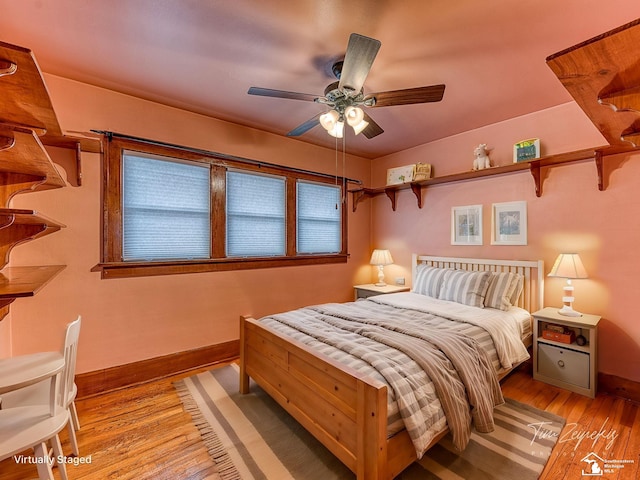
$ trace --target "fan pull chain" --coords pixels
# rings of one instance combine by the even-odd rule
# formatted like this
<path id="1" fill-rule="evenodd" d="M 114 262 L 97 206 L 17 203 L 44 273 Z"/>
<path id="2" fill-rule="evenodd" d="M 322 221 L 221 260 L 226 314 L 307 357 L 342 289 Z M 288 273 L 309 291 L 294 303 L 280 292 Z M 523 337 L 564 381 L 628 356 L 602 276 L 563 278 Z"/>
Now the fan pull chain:
<path id="1" fill-rule="evenodd" d="M 346 201 L 346 135 L 344 135 L 342 140 L 343 140 L 342 144 L 343 148 L 342 153 L 342 167 L 343 171 L 342 178 L 342 197 L 341 202 L 343 205 Z"/>
<path id="2" fill-rule="evenodd" d="M 338 169 L 339 171 L 338 162 L 338 138 L 334 136 L 335 144 L 335 175 L 334 184 L 337 188 L 338 184 Z M 339 201 L 337 201 L 335 207 L 337 211 L 339 208 Z"/>

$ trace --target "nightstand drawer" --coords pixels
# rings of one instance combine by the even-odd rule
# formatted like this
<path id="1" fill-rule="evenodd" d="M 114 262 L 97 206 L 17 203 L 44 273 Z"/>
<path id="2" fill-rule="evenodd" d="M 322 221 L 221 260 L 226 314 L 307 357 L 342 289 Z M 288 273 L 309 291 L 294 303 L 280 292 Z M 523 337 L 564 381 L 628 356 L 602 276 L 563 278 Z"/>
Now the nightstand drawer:
<path id="1" fill-rule="evenodd" d="M 356 298 L 367 298 L 379 295 L 383 294 L 380 292 L 369 291 L 369 290 L 358 289 L 356 294 Z"/>
<path id="2" fill-rule="evenodd" d="M 584 388 L 590 389 L 589 354 L 542 343 L 538 343 L 537 361 L 538 372 L 542 375 Z"/>

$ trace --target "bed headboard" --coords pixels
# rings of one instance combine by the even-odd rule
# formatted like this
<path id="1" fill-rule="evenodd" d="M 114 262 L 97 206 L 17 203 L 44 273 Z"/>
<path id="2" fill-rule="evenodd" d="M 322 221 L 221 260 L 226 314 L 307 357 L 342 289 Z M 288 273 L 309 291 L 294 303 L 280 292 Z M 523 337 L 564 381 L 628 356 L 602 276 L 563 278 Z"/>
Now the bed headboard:
<path id="1" fill-rule="evenodd" d="M 523 291 L 517 302 L 517 306 L 533 312 L 543 307 L 544 283 L 544 264 L 542 260 L 532 261 L 481 259 L 454 257 L 447 257 L 413 254 L 412 263 L 412 278 L 415 283 L 416 270 L 417 264 L 426 264 L 434 267 L 473 271 L 512 272 L 521 274 L 524 278 L 524 286 Z"/>

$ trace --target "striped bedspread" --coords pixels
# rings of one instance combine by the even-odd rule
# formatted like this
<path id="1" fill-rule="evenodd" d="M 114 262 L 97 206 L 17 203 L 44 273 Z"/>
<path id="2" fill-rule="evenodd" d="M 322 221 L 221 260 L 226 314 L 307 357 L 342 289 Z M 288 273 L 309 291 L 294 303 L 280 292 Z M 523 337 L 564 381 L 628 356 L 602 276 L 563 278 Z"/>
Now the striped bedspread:
<path id="1" fill-rule="evenodd" d="M 504 402 L 496 376 L 496 370 L 507 368 L 527 358 L 528 354 L 520 339 L 518 323 L 504 316 L 505 312 L 468 307 L 410 293 L 402 293 L 376 297 L 344 304 L 324 304 L 266 317 L 260 320 L 274 329 L 308 345 L 319 351 L 388 385 L 389 421 L 389 435 L 406 427 L 420 458 L 434 437 L 448 424 L 457 448 L 463 450 L 468 441 L 472 422 L 479 432 L 493 431 L 493 407 Z"/>

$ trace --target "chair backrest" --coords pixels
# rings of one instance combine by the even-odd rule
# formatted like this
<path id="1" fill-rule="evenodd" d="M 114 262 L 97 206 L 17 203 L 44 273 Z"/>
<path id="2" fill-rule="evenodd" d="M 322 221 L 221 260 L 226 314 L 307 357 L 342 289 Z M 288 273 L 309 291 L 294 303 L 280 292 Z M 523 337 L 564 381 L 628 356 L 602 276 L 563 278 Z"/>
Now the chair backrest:
<path id="1" fill-rule="evenodd" d="M 67 325 L 64 349 L 65 366 L 61 374 L 60 383 L 60 404 L 65 407 L 73 400 L 72 395 L 73 394 L 77 351 L 81 322 L 81 315 L 75 320 Z"/>

